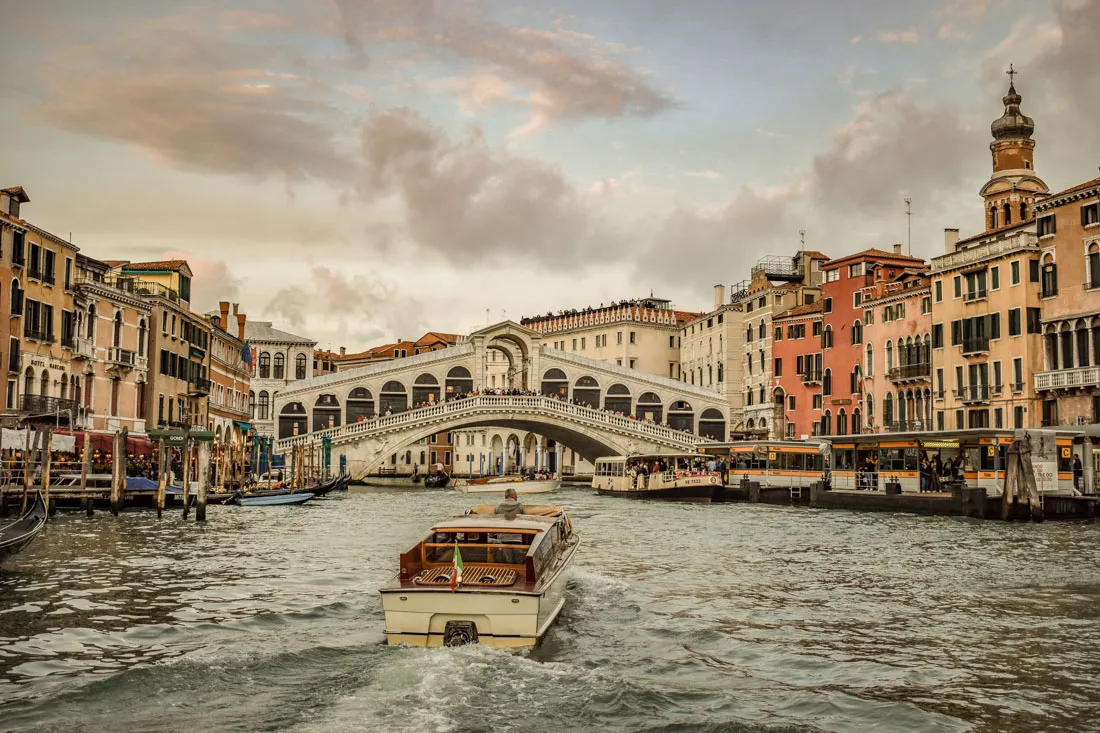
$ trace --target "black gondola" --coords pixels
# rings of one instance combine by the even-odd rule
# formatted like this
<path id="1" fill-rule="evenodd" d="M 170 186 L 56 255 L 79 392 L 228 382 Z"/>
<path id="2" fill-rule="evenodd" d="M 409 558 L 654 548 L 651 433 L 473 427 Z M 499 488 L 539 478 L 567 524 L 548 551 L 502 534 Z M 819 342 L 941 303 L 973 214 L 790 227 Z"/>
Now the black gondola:
<path id="1" fill-rule="evenodd" d="M 450 479 L 449 475 L 440 473 L 432 476 L 425 477 L 423 482 L 424 488 L 441 488 L 446 487 Z"/>
<path id="2" fill-rule="evenodd" d="M 341 476 L 337 476 L 327 481 L 321 483 L 316 486 L 306 489 L 317 497 L 323 496 L 337 489 L 341 480 Z"/>
<path id="3" fill-rule="evenodd" d="M 338 477 L 338 481 L 337 486 L 332 490 L 337 491 L 346 491 L 350 483 L 351 477 L 350 473 L 343 473 Z"/>
<path id="4" fill-rule="evenodd" d="M 0 565 L 8 558 L 24 549 L 40 532 L 47 520 L 47 509 L 41 493 L 36 493 L 34 502 L 26 514 L 16 521 L 0 529 Z"/>

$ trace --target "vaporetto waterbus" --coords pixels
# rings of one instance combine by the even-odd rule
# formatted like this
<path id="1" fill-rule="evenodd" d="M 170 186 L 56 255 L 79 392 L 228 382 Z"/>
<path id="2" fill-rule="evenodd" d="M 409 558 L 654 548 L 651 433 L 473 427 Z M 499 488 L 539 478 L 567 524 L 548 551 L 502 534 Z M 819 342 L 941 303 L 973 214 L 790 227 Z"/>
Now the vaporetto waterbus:
<path id="1" fill-rule="evenodd" d="M 969 429 L 936 432 L 879 433 L 838 436 L 818 436 L 806 441 L 751 441 L 703 444 L 699 450 L 708 454 L 726 457 L 729 463 L 728 483 L 736 486 L 742 478 L 758 481 L 763 488 L 801 488 L 828 478 L 831 488 L 843 490 L 867 489 L 883 491 L 888 483 L 898 483 L 904 493 L 920 492 L 920 465 L 922 455 L 930 460 L 936 455 L 943 466 L 957 458 L 961 460 L 963 477 L 968 486 L 985 488 L 990 495 L 1000 495 L 1003 490 L 1007 463 L 1006 452 L 1015 439 L 1015 430 Z M 1050 429 L 1055 434 L 1057 488 L 1046 493 L 1073 495 L 1073 442 L 1084 433 L 1071 428 Z"/>

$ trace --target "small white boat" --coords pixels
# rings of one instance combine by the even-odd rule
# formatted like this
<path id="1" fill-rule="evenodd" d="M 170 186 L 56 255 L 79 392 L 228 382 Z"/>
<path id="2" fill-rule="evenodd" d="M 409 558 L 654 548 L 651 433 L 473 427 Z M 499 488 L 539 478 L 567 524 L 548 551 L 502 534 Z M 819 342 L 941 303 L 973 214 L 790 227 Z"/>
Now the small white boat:
<path id="1" fill-rule="evenodd" d="M 519 476 L 498 476 L 472 479 L 457 479 L 453 486 L 454 490 L 464 493 L 497 493 L 502 494 L 508 489 L 513 489 L 519 494 L 530 494 L 545 493 L 555 490 L 560 484 L 560 480 L 553 478 L 527 480 Z"/>
<path id="2" fill-rule="evenodd" d="M 526 506 L 525 514 L 513 516 L 495 515 L 492 504 L 472 508 L 468 514 L 437 522 L 425 538 L 400 556 L 400 571 L 381 590 L 387 643 L 428 647 L 453 646 L 474 643 L 507 648 L 533 646 L 545 633 L 564 606 L 568 570 L 580 542 L 564 509 L 551 506 Z"/>

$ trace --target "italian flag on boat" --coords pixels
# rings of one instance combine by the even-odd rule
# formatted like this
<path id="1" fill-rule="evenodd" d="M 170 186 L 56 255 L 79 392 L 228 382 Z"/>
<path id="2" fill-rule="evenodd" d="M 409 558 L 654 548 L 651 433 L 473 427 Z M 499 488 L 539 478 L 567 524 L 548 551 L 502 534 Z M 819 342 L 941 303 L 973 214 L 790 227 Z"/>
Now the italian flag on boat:
<path id="1" fill-rule="evenodd" d="M 453 571 L 451 577 L 450 589 L 453 593 L 457 586 L 461 584 L 464 566 L 459 546 L 457 542 L 455 544 L 453 559 Z"/>

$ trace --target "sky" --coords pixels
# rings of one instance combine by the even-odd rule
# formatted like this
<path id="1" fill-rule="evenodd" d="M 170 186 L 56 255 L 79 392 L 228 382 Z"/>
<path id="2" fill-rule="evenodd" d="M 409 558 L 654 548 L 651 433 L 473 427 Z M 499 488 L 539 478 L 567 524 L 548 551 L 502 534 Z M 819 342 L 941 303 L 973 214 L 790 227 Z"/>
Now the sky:
<path id="1" fill-rule="evenodd" d="M 350 351 L 432 330 L 465 334 L 490 322 L 656 294 L 687 310 L 709 310 L 715 285 L 741 282 L 758 257 L 809 248 L 834 256 L 911 241 L 913 255 L 930 257 L 942 252 L 944 227 L 979 232 L 983 214 L 977 191 L 991 174 L 989 123 L 1000 115 L 1012 62 L 1024 112 L 1036 120 L 1036 172 L 1056 191 L 1095 177 L 1100 163 L 1100 0 L 681 0 L 523 1 L 458 0 L 230 0 L 224 2 L 0 0 L 0 187 L 23 185 L 31 198 L 22 215 L 101 259 L 186 258 L 195 272 L 193 308 L 213 308 L 220 299 L 239 303 L 248 316 Z"/>

